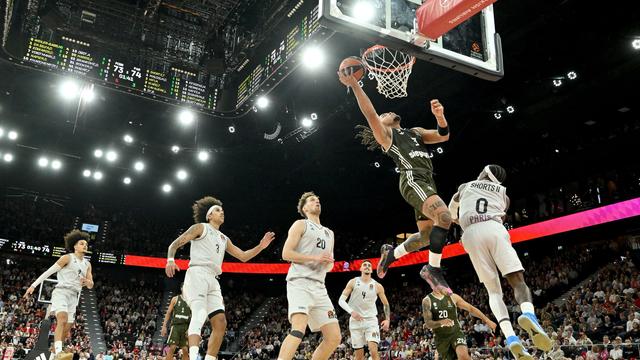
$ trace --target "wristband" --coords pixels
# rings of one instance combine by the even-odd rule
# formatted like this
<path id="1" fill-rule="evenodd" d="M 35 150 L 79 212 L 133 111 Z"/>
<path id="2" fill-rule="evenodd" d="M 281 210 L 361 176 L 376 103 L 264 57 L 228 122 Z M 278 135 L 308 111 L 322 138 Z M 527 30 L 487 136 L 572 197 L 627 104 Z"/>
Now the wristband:
<path id="1" fill-rule="evenodd" d="M 175 262 L 175 260 L 172 256 L 171 258 L 167 258 L 167 262 Z"/>
<path id="2" fill-rule="evenodd" d="M 449 134 L 449 129 L 448 125 L 444 127 L 440 127 L 438 124 L 437 128 L 438 134 L 442 136 L 445 136 Z"/>

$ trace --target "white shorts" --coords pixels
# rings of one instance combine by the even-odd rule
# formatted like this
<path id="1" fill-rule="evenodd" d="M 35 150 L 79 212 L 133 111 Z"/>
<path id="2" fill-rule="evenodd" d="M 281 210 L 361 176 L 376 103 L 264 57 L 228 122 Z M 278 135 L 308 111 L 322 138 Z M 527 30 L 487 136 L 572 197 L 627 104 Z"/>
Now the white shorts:
<path id="1" fill-rule="evenodd" d="M 503 276 L 512 273 L 524 270 L 519 258 L 511 243 L 509 233 L 501 223 L 494 221 L 485 221 L 468 226 L 464 231 L 462 238 L 462 243 L 465 250 L 469 255 L 475 270 L 481 282 L 485 283 L 492 281 L 499 276 L 498 270 Z"/>
<path id="2" fill-rule="evenodd" d="M 380 331 L 377 318 L 367 318 L 362 321 L 358 321 L 351 318 L 349 320 L 349 328 L 352 346 L 353 349 L 361 349 L 368 345 L 369 342 L 380 343 Z"/>
<path id="3" fill-rule="evenodd" d="M 333 322 L 337 323 L 338 321 L 334 307 L 327 293 L 326 287 L 323 283 L 313 280 L 302 278 L 298 278 L 287 281 L 288 317 L 290 322 L 293 314 L 302 313 L 308 315 L 308 325 L 311 331 L 315 332 L 319 331 L 322 326 Z"/>
<path id="4" fill-rule="evenodd" d="M 80 292 L 67 288 L 60 288 L 56 287 L 52 292 L 51 301 L 51 307 L 50 311 L 56 314 L 56 316 L 58 312 L 66 312 L 68 317 L 67 323 L 73 323 L 75 320 L 75 315 L 77 306 L 79 302 Z"/>
<path id="5" fill-rule="evenodd" d="M 220 286 L 216 278 L 216 274 L 213 270 L 203 266 L 194 266 L 187 269 L 183 286 L 183 296 L 187 304 L 191 309 L 193 301 L 202 301 L 210 318 L 215 313 L 224 312 L 225 308 Z"/>

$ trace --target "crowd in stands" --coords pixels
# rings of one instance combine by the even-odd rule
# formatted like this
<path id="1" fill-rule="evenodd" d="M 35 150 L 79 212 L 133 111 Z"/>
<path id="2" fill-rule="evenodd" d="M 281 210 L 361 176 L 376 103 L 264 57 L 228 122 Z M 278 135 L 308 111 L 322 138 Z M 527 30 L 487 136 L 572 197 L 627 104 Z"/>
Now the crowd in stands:
<path id="1" fill-rule="evenodd" d="M 27 299 L 22 298 L 27 288 L 39 275 L 43 267 L 2 258 L 0 258 L 3 268 L 0 272 L 0 356 L 12 354 L 14 358 L 21 359 L 33 348 L 40 332 L 40 325 L 46 314 L 46 306 L 37 302 L 37 292 Z M 71 343 L 75 344 L 72 350 L 77 352 L 89 351 L 90 347 L 88 336 L 85 330 L 86 319 L 78 306 L 76 320 L 71 332 Z M 54 321 L 48 333 L 52 335 L 57 325 Z"/>

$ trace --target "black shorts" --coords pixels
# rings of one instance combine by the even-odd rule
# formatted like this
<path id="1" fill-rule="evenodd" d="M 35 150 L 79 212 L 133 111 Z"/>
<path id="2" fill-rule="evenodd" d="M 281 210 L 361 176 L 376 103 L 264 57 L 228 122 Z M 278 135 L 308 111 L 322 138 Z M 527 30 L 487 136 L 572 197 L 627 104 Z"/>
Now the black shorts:
<path id="1" fill-rule="evenodd" d="M 414 209 L 416 221 L 423 220 L 428 220 L 428 217 L 422 213 L 422 206 L 428 197 L 438 194 L 435 183 L 431 174 L 423 171 L 409 171 L 404 171 L 400 174 L 399 187 L 400 192 L 407 203 L 411 205 Z"/>

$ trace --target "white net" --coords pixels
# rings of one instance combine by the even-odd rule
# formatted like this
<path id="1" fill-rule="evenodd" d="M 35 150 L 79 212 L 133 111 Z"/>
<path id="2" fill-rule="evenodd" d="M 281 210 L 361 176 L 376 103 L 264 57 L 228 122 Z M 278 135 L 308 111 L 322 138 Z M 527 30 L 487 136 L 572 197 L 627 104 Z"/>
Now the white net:
<path id="1" fill-rule="evenodd" d="M 407 96 L 407 86 L 408 80 L 415 62 L 415 57 L 409 55 L 402 52 L 379 45 L 376 45 L 366 50 L 362 57 L 363 62 L 367 68 L 370 78 L 375 78 L 377 82 L 377 89 L 379 93 L 390 99 Z"/>

